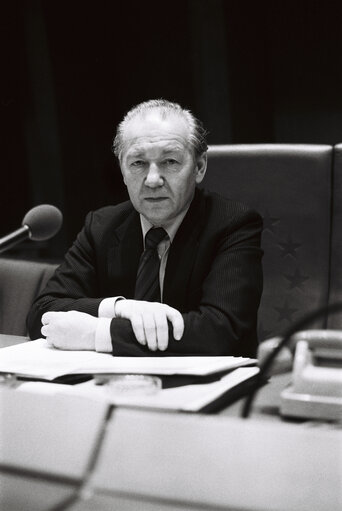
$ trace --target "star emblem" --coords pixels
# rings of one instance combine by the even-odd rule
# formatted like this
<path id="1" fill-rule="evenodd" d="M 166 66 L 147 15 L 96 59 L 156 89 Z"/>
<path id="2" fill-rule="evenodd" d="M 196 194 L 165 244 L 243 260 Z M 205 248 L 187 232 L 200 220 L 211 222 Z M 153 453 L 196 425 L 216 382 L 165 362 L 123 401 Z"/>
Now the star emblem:
<path id="1" fill-rule="evenodd" d="M 272 217 L 268 211 L 269 210 L 266 210 L 263 216 L 263 231 L 265 232 L 267 231 L 271 233 L 272 234 L 274 234 L 274 226 L 280 222 L 280 219 L 275 217 Z"/>
<path id="2" fill-rule="evenodd" d="M 291 323 L 293 314 L 297 312 L 297 309 L 295 308 L 290 307 L 287 300 L 285 300 L 282 307 L 274 307 L 274 309 L 278 312 L 279 318 L 278 316 L 278 320 L 279 322 L 285 320 Z"/>
<path id="3" fill-rule="evenodd" d="M 296 250 L 302 245 L 298 243 L 295 243 L 292 239 L 290 235 L 288 235 L 287 241 L 278 244 L 282 251 L 282 257 L 291 256 L 295 258 L 297 257 Z"/>
<path id="4" fill-rule="evenodd" d="M 292 275 L 289 274 L 285 275 L 284 273 L 284 277 L 289 281 L 289 289 L 292 289 L 297 288 L 301 290 L 303 289 L 303 285 L 306 280 L 308 280 L 309 277 L 302 274 L 301 273 L 298 267 Z"/>

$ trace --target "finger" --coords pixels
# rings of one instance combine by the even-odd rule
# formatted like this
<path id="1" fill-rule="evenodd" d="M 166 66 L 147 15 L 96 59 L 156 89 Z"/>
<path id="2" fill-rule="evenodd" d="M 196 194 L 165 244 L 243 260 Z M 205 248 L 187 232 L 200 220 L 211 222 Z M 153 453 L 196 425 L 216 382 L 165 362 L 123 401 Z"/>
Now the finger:
<path id="1" fill-rule="evenodd" d="M 173 335 L 175 339 L 175 340 L 179 340 L 182 338 L 184 331 L 184 321 L 182 316 L 180 312 L 173 308 L 169 307 L 167 311 L 167 317 L 171 322 L 173 326 Z"/>
<path id="2" fill-rule="evenodd" d="M 148 348 L 153 351 L 157 351 L 157 340 L 156 327 L 155 320 L 153 314 L 148 313 L 145 313 L 143 317 L 143 322 L 144 326 L 145 336 Z"/>
<path id="3" fill-rule="evenodd" d="M 49 324 L 52 319 L 53 321 L 54 316 L 56 316 L 56 314 L 61 314 L 58 312 L 54 311 L 51 311 L 44 313 L 41 318 L 41 322 L 45 325 Z"/>
<path id="4" fill-rule="evenodd" d="M 143 323 L 142 317 L 139 315 L 134 315 L 131 319 L 131 325 L 135 336 L 137 341 L 141 344 L 146 346 L 146 341 Z"/>
<path id="5" fill-rule="evenodd" d="M 165 313 L 161 313 L 163 314 L 155 314 L 156 336 L 157 334 L 157 348 L 162 351 L 166 351 L 168 344 L 168 326 L 167 319 Z"/>
<path id="6" fill-rule="evenodd" d="M 47 338 L 46 339 L 47 343 L 49 347 L 54 347 L 54 345 L 51 339 Z"/>
<path id="7" fill-rule="evenodd" d="M 48 325 L 44 325 L 41 329 L 41 334 L 46 337 L 48 336 L 49 327 Z"/>
<path id="8" fill-rule="evenodd" d="M 48 311 L 47 313 L 44 313 L 41 318 L 41 323 L 44 325 L 48 324 L 49 315 Z"/>

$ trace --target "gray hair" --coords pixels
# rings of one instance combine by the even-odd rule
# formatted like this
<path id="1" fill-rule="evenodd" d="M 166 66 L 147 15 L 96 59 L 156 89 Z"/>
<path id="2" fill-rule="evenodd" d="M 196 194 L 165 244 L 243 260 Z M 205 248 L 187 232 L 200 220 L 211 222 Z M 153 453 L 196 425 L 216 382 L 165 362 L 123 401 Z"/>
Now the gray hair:
<path id="1" fill-rule="evenodd" d="M 125 116 L 118 126 L 113 142 L 112 148 L 115 155 L 120 159 L 124 145 L 124 137 L 125 129 L 129 121 L 135 117 L 142 116 L 142 117 L 152 110 L 157 109 L 163 119 L 166 119 L 169 115 L 176 114 L 183 118 L 187 123 L 190 130 L 189 142 L 193 149 L 196 156 L 203 154 L 208 149 L 206 140 L 207 132 L 203 126 L 201 121 L 194 116 L 189 110 L 182 108 L 179 104 L 162 99 L 156 99 L 140 103 L 132 108 Z"/>

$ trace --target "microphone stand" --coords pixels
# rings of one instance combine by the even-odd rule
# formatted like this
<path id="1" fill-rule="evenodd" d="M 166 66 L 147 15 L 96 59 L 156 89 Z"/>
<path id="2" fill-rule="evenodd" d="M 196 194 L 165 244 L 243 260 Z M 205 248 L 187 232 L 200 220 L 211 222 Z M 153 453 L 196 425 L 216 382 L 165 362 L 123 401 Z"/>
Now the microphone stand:
<path id="1" fill-rule="evenodd" d="M 24 225 L 15 231 L 1 238 L 0 239 L 0 253 L 5 251 L 7 250 L 18 243 L 30 237 L 30 230 L 28 226 Z"/>

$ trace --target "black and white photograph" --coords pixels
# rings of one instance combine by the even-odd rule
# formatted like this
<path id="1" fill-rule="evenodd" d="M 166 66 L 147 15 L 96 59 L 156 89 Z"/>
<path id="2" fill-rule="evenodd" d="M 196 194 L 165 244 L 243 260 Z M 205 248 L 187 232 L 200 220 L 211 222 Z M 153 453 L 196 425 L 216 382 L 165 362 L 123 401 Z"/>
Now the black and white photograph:
<path id="1" fill-rule="evenodd" d="M 5 0 L 1 5 L 0 156 L 1 164 L 0 239 L 0 511 L 340 511 L 342 507 L 342 2 L 317 0 L 144 0 Z"/>

